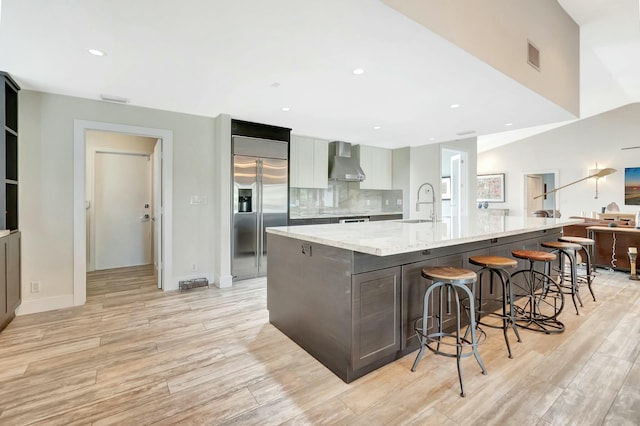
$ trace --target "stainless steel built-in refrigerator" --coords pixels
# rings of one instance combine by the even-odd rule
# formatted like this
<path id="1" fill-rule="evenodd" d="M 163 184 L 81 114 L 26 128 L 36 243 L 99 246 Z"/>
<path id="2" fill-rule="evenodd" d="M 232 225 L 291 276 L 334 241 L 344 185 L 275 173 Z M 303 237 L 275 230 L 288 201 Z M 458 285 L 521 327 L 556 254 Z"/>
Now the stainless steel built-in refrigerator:
<path id="1" fill-rule="evenodd" d="M 239 136 L 232 136 L 233 160 L 233 205 L 232 242 L 233 246 L 232 271 L 234 279 L 243 279 L 266 275 L 267 267 L 267 240 L 266 227 L 287 225 L 288 215 L 288 142 L 261 139 Z"/>

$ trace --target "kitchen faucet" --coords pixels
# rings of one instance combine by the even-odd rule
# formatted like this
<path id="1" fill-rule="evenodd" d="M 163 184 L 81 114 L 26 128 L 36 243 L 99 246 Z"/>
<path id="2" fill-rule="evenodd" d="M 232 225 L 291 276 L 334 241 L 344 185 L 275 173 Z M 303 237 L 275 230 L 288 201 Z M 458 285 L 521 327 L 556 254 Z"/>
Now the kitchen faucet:
<path id="1" fill-rule="evenodd" d="M 432 222 L 436 223 L 435 200 L 435 194 L 433 184 L 426 182 L 419 187 L 418 192 L 416 206 L 416 211 L 419 211 L 419 206 L 422 204 L 431 204 L 431 217 Z M 429 186 L 431 193 L 431 201 L 420 201 L 420 192 L 424 186 Z"/>

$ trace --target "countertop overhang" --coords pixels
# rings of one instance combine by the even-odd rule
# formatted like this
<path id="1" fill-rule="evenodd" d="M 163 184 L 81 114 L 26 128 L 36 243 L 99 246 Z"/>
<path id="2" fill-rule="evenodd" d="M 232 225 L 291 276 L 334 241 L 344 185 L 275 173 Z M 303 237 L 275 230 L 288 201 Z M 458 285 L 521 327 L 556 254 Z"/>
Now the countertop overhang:
<path id="1" fill-rule="evenodd" d="M 402 220 L 338 224 L 273 227 L 267 228 L 267 233 L 378 256 L 386 256 L 413 252 L 491 239 L 556 228 L 583 222 L 579 219 L 566 219 L 502 216 L 479 216 L 477 217 L 464 217 L 454 221 L 447 219 L 435 222 L 408 223 Z"/>
<path id="2" fill-rule="evenodd" d="M 325 218 L 332 218 L 355 217 L 364 217 L 394 215 L 402 215 L 402 211 L 383 212 L 377 211 L 372 211 L 368 212 L 364 211 L 362 212 L 342 212 L 344 213 L 336 212 L 308 213 L 291 213 L 288 219 L 302 219 Z"/>

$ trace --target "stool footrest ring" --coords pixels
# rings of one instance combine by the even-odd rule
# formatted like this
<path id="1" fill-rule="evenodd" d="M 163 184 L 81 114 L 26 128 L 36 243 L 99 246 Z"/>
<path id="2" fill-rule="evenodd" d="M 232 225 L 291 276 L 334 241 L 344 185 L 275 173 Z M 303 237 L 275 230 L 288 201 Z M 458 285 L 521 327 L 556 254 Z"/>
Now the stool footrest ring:
<path id="1" fill-rule="evenodd" d="M 419 328 L 415 330 L 418 335 L 418 340 L 426 339 L 425 346 L 434 353 L 443 356 L 455 358 L 458 356 L 457 353 L 444 351 L 439 348 L 440 345 L 453 348 L 460 346 L 461 350 L 469 347 L 469 352 L 464 352 L 460 354 L 461 358 L 469 357 L 474 355 L 473 350 L 473 343 L 465 337 L 460 338 L 461 342 L 459 345 L 457 342 L 455 333 L 440 332 L 430 333 L 424 336 Z M 475 346 L 478 346 L 482 344 L 486 341 L 486 333 L 481 329 L 476 327 L 476 335 L 477 342 Z"/>

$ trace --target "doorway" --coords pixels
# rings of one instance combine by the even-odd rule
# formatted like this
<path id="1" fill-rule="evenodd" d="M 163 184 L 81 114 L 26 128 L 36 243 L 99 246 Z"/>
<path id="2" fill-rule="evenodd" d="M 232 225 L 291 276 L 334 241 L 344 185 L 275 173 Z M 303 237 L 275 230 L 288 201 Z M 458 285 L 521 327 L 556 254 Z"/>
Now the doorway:
<path id="1" fill-rule="evenodd" d="M 560 211 L 556 197 L 556 193 L 548 193 L 556 188 L 557 177 L 558 171 L 541 171 L 539 172 L 528 172 L 524 173 L 523 210 L 525 216 L 529 217 L 534 216 L 534 212 L 543 210 L 548 212 L 550 216 L 556 211 Z"/>
<path id="2" fill-rule="evenodd" d="M 88 263 L 87 258 L 87 219 L 86 215 L 87 203 L 86 195 L 87 165 L 87 151 L 86 136 L 88 132 L 98 131 L 137 136 L 150 137 L 157 141 L 158 152 L 162 162 L 162 166 L 159 171 L 160 187 L 156 188 L 160 194 L 158 198 L 162 200 L 161 215 L 155 223 L 161 224 L 157 227 L 159 232 L 158 237 L 154 241 L 154 246 L 161 246 L 160 258 L 157 262 L 160 287 L 165 290 L 177 290 L 177 282 L 173 283 L 172 274 L 172 184 L 173 136 L 171 131 L 163 129 L 158 129 L 81 120 L 74 120 L 74 268 L 73 285 L 74 305 L 83 305 L 86 301 L 86 276 Z"/>
<path id="3" fill-rule="evenodd" d="M 124 267 L 151 264 L 154 253 L 154 239 L 153 226 L 155 199 L 152 189 L 157 178 L 159 186 L 161 179 L 153 174 L 155 150 L 162 143 L 158 139 L 112 132 L 88 131 L 86 135 L 86 203 L 87 225 L 87 272 Z"/>
<path id="4" fill-rule="evenodd" d="M 442 191 L 442 217 L 450 217 L 453 219 L 452 223 L 459 221 L 461 217 L 468 215 L 468 187 L 467 152 L 443 147 L 441 155 Z"/>

